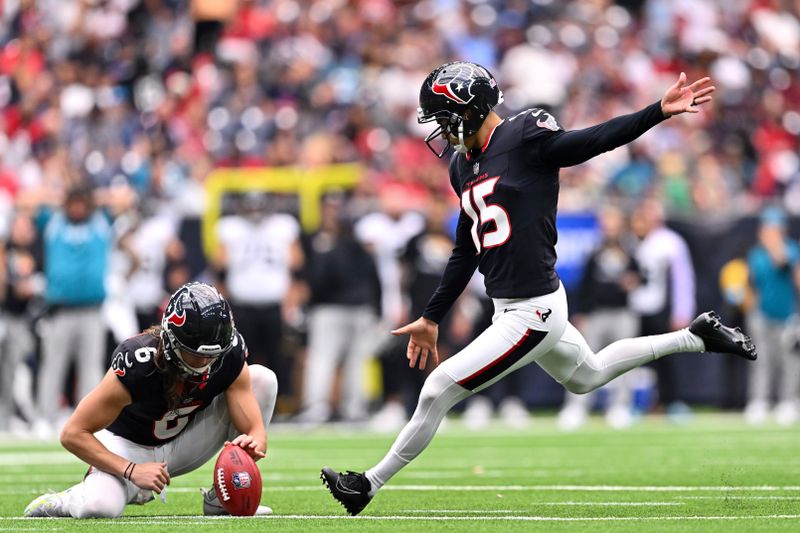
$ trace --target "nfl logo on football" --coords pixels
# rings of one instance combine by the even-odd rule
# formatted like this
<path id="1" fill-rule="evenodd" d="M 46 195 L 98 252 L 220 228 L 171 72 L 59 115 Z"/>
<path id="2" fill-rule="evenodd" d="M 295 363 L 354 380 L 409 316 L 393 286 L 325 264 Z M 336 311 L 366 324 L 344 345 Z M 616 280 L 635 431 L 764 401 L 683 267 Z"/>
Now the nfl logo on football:
<path id="1" fill-rule="evenodd" d="M 233 474 L 232 478 L 232 482 L 235 490 L 237 490 L 250 487 L 251 481 L 249 473 L 245 472 L 238 472 Z"/>

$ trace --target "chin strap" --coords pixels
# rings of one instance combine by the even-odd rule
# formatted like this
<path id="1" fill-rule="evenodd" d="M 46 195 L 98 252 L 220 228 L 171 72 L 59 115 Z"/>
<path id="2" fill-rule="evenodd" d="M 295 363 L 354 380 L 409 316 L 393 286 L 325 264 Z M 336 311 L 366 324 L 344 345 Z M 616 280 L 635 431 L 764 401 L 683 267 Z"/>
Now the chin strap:
<path id="1" fill-rule="evenodd" d="M 459 143 L 453 146 L 454 150 L 459 153 L 464 154 L 468 153 L 468 149 L 465 145 L 464 136 L 463 137 L 464 129 L 464 125 L 463 120 L 460 120 L 458 128 L 458 139 Z"/>

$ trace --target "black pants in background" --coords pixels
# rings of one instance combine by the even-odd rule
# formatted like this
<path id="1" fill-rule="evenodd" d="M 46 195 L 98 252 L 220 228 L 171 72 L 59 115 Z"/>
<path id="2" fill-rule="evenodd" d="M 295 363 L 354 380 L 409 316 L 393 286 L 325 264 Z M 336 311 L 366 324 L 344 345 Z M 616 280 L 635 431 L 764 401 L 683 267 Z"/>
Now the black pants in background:
<path id="1" fill-rule="evenodd" d="M 274 371 L 281 386 L 281 394 L 289 393 L 288 387 L 291 382 L 292 362 L 283 349 L 282 337 L 283 327 L 280 304 L 254 305 L 246 305 L 238 304 L 231 302 L 235 324 L 237 329 L 244 339 L 249 351 L 248 364 L 260 364 L 266 366 Z"/>

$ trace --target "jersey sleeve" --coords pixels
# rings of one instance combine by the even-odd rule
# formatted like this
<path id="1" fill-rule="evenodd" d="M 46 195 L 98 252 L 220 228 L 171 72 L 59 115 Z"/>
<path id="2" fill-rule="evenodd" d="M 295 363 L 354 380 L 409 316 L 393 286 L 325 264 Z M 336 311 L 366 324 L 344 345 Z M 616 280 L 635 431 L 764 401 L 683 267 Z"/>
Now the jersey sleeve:
<path id="1" fill-rule="evenodd" d="M 427 305 L 422 316 L 438 324 L 441 321 L 468 284 L 478 265 L 479 258 L 471 237 L 471 219 L 462 211 L 459 216 L 458 224 L 456 230 L 456 243 L 444 271 L 439 285 Z"/>
<path id="2" fill-rule="evenodd" d="M 249 355 L 249 351 L 243 337 L 240 333 L 237 333 L 237 343 L 229 353 L 225 356 L 225 360 L 223 362 L 223 368 L 226 374 L 230 376 L 231 382 L 238 377 Z"/>
<path id="3" fill-rule="evenodd" d="M 438 324 L 443 318 L 466 287 L 473 275 L 479 261 L 479 256 L 473 243 L 471 233 L 472 221 L 462 210 L 459 215 L 455 235 L 455 245 L 441 278 L 440 283 L 423 312 L 422 316 Z M 460 198 L 461 192 L 455 171 L 458 160 L 458 154 L 453 154 L 449 166 L 450 182 L 456 195 Z"/>
<path id="4" fill-rule="evenodd" d="M 144 334 L 125 340 L 114 350 L 110 367 L 118 379 L 128 391 L 135 402 L 146 387 L 146 382 L 156 370 L 154 358 L 157 348 L 141 341 L 150 334 Z"/>
<path id="5" fill-rule="evenodd" d="M 534 146 L 557 133 L 563 130 L 553 115 L 545 110 L 538 108 L 534 108 L 525 111 L 522 129 L 522 139 L 523 143 Z"/>
<path id="6" fill-rule="evenodd" d="M 656 125 L 668 118 L 663 115 L 659 101 L 652 104 L 637 112 L 620 116 L 588 128 L 569 131 L 557 130 L 551 135 L 545 136 L 540 133 L 531 154 L 544 166 L 557 168 L 573 166 L 584 162 L 598 155 L 631 142 Z"/>

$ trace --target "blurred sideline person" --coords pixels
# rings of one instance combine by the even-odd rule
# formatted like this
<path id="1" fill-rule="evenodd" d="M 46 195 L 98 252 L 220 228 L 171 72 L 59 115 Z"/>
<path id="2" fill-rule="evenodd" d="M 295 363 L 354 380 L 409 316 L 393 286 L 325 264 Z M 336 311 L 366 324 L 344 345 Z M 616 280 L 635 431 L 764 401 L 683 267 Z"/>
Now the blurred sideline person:
<path id="1" fill-rule="evenodd" d="M 748 324 L 760 349 L 760 361 L 750 369 L 748 399 L 744 415 L 747 423 L 758 424 L 766 421 L 773 396 L 778 397 L 774 412 L 776 422 L 786 425 L 797 422 L 800 387 L 800 356 L 789 341 L 796 325 L 798 288 L 800 284 L 800 247 L 786 235 L 786 216 L 778 207 L 769 207 L 762 212 L 758 234 L 758 242 L 748 253 L 748 267 L 751 284 L 756 297 L 756 304 L 748 319 Z"/>
<path id="2" fill-rule="evenodd" d="M 274 369 L 281 383 L 291 383 L 291 362 L 282 351 L 282 335 L 284 321 L 295 321 L 298 312 L 299 296 L 294 275 L 301 267 L 303 262 L 299 223 L 292 215 L 272 211 L 267 193 L 253 191 L 241 196 L 238 214 L 225 216 L 216 224 L 219 244 L 214 263 L 217 271 L 223 273 L 224 286 L 237 322 L 237 328 L 248 341 L 251 362 L 268 366 Z"/>
<path id="3" fill-rule="evenodd" d="M 7 241 L 0 246 L 0 297 L 3 301 L 0 305 L 0 434 L 10 428 L 10 421 L 14 413 L 14 384 L 18 370 L 24 359 L 34 351 L 35 341 L 32 329 L 32 303 L 39 299 L 44 289 L 44 276 L 42 272 L 42 253 L 33 222 L 26 214 L 18 213 L 13 217 Z M 31 414 L 30 405 L 20 406 L 26 417 Z"/>
<path id="4" fill-rule="evenodd" d="M 61 492 L 42 495 L 32 501 L 23 513 L 31 517 L 117 518 L 128 504 L 143 504 L 154 499 L 152 492 L 164 494 L 172 478 L 195 470 L 214 457 L 228 440 L 242 448 L 256 461 L 266 456 L 267 430 L 278 392 L 275 374 L 264 366 L 247 364 L 247 350 L 243 337 L 236 329 L 228 302 L 212 286 L 192 282 L 179 289 L 169 300 L 161 324 L 125 341 L 115 350 L 111 366 L 100 383 L 81 402 L 62 430 L 60 440 L 65 448 L 90 466 L 83 481 Z M 204 493 L 203 514 L 226 514 L 213 488 Z M 260 505 L 257 514 L 271 514 L 271 509 Z"/>
<path id="5" fill-rule="evenodd" d="M 152 199 L 140 206 L 129 232 L 126 236 L 127 245 L 138 260 L 136 267 L 132 272 L 127 283 L 128 300 L 134 304 L 139 332 L 159 322 L 160 312 L 168 295 L 165 285 L 165 272 L 168 265 L 182 261 L 185 254 L 183 245 L 177 238 L 177 220 L 163 212 L 158 212 L 157 199 Z"/>
<path id="6" fill-rule="evenodd" d="M 568 320 L 566 294 L 555 270 L 556 215 L 559 185 L 559 168 L 575 165 L 632 141 L 672 115 L 700 111 L 695 107 L 712 100 L 708 77 L 687 85 L 683 72 L 660 100 L 641 110 L 583 130 L 563 131 L 553 116 L 541 109 L 529 109 L 504 120 L 491 109 L 503 100 L 496 81 L 486 69 L 473 63 L 455 62 L 438 67 L 424 80 L 420 93 L 419 122 L 436 122 L 438 126 L 427 138 L 428 143 L 443 133 L 448 145 L 434 152 L 441 157 L 450 146 L 455 150 L 449 166 L 450 181 L 461 202 L 462 210 L 457 228 L 456 243 L 440 284 L 419 320 L 393 331 L 396 336 L 410 334 L 407 355 L 410 367 L 426 368 L 429 358 L 435 368 L 425 380 L 416 411 L 385 457 L 366 472 L 339 473 L 325 466 L 320 476 L 332 495 L 352 516 L 362 512 L 381 487 L 427 447 L 445 415 L 457 403 L 525 365 L 535 362 L 566 388 L 575 393 L 588 393 L 629 370 L 673 353 L 717 351 L 755 360 L 755 349 L 747 335 L 722 325 L 715 313 L 703 313 L 686 329 L 660 335 L 620 340 L 595 354 Z M 494 323 L 463 350 L 438 365 L 438 325 L 464 289 L 478 266 L 484 275 L 488 295 L 495 300 Z"/>
<path id="7" fill-rule="evenodd" d="M 102 378 L 105 335 L 105 326 L 100 310 L 106 296 L 105 282 L 112 239 L 110 215 L 96 205 L 95 192 L 88 184 L 79 184 L 67 190 L 62 209 L 53 209 L 48 206 L 39 207 L 36 222 L 43 236 L 44 254 L 44 269 L 46 281 L 45 298 L 48 314 L 43 324 L 41 357 L 38 370 L 37 419 L 34 428 L 38 438 L 50 439 L 59 414 L 61 393 L 64 389 L 70 362 L 75 360 L 77 372 L 77 399 L 85 397 Z"/>
<path id="8" fill-rule="evenodd" d="M 339 414 L 344 421 L 363 421 L 367 415 L 367 399 L 363 384 L 364 365 L 376 348 L 378 318 L 380 309 L 380 283 L 373 258 L 353 235 L 351 226 L 345 218 L 344 199 L 340 194 L 332 194 L 323 199 L 321 207 L 321 224 L 319 230 L 304 239 L 305 279 L 309 289 L 308 314 L 308 349 L 304 369 L 302 396 L 302 411 L 296 420 L 309 424 L 319 424 L 329 420 L 333 412 L 331 397 L 338 367 L 342 365 Z"/>
<path id="9" fill-rule="evenodd" d="M 656 335 L 687 327 L 691 322 L 696 312 L 695 275 L 689 250 L 685 240 L 678 234 L 665 226 L 663 207 L 654 199 L 646 199 L 632 212 L 631 229 L 641 240 L 635 252 L 635 257 L 643 277 L 642 283 L 629 295 L 632 309 L 640 315 L 640 336 Z M 657 372 L 658 402 L 671 415 L 679 417 L 688 413 L 689 409 L 679 394 L 681 369 L 679 358 L 664 358 L 655 360 L 651 365 Z"/>
<path id="10" fill-rule="evenodd" d="M 403 187 L 388 184 L 380 193 L 379 198 L 380 206 L 379 210 L 366 215 L 356 222 L 354 232 L 357 239 L 362 242 L 373 255 L 381 282 L 381 322 L 390 329 L 398 326 L 408 315 L 407 303 L 404 298 L 401 288 L 401 272 L 400 257 L 410 239 L 421 232 L 425 226 L 424 217 L 416 211 L 408 210 Z"/>
<path id="11" fill-rule="evenodd" d="M 743 248 L 719 270 L 719 286 L 723 301 L 720 315 L 732 324 L 743 327 L 746 323 L 746 318 L 752 310 L 755 302 L 755 297 L 750 284 L 746 255 L 749 248 L 748 244 L 742 243 Z M 750 368 L 746 361 L 739 359 L 729 358 L 724 361 L 722 368 L 723 381 L 726 385 L 721 407 L 728 410 L 733 409 L 741 410 L 746 406 L 747 384 Z"/>
<path id="12" fill-rule="evenodd" d="M 587 261 L 576 299 L 579 312 L 574 315 L 572 320 L 584 336 L 588 345 L 593 348 L 606 346 L 618 340 L 635 336 L 639 330 L 638 317 L 628 306 L 629 293 L 640 283 L 641 277 L 631 248 L 626 240 L 626 222 L 624 213 L 616 207 L 608 206 L 601 213 L 599 218 L 602 240 Z M 612 381 L 606 388 L 609 394 L 606 413 L 606 421 L 611 427 L 622 428 L 632 424 L 631 389 L 624 374 Z M 557 423 L 562 430 L 573 430 L 583 425 L 591 408 L 595 393 L 580 395 L 566 391 L 564 405 L 559 413 Z"/>
<path id="13" fill-rule="evenodd" d="M 400 286 L 402 293 L 407 296 L 411 317 L 421 313 L 431 292 L 438 285 L 454 243 L 448 227 L 450 208 L 445 199 L 433 196 L 427 203 L 424 213 L 425 226 L 408 240 L 398 258 L 400 266 Z M 413 410 L 425 377 L 407 366 L 401 357 L 406 347 L 400 338 L 392 338 L 381 353 L 384 402 L 380 410 L 373 415 L 371 422 L 373 429 L 380 431 L 396 431 L 404 426 Z M 449 355 L 447 346 L 442 346 L 443 358 Z M 448 331 L 450 321 L 446 320 L 442 330 Z"/>

